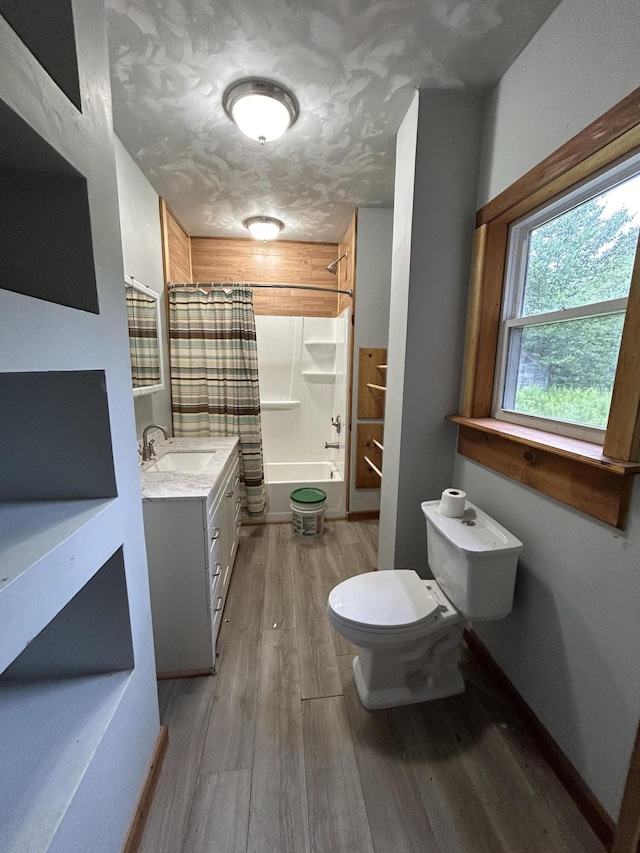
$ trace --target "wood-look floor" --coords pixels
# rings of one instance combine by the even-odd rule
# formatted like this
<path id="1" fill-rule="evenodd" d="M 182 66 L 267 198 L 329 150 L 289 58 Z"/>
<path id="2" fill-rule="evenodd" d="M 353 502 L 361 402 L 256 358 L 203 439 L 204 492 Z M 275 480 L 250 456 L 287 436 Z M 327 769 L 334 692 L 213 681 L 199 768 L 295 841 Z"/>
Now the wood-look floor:
<path id="1" fill-rule="evenodd" d="M 170 742 L 141 847 L 143 853 L 536 853 L 603 853 L 601 846 L 508 707 L 496 697 L 470 661 L 464 669 L 469 689 L 458 697 L 397 709 L 368 712 L 359 703 L 352 677 L 353 648 L 330 628 L 325 613 L 327 593 L 339 581 L 376 564 L 377 523 L 328 522 L 323 537 L 303 543 L 293 537 L 290 524 L 244 527 L 220 635 L 217 676 L 160 682 L 161 719 L 169 728 Z"/>

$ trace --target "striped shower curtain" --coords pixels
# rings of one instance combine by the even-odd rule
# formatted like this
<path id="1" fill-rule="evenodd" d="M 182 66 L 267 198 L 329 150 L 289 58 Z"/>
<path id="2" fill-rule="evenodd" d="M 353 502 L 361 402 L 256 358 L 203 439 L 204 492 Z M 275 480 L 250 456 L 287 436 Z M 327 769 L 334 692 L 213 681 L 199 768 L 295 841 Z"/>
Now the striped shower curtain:
<path id="1" fill-rule="evenodd" d="M 239 436 L 242 508 L 252 517 L 261 515 L 265 511 L 266 495 L 264 480 L 256 334 L 252 292 L 247 286 L 209 289 L 174 286 L 170 291 L 170 355 L 174 435 L 181 437 Z"/>

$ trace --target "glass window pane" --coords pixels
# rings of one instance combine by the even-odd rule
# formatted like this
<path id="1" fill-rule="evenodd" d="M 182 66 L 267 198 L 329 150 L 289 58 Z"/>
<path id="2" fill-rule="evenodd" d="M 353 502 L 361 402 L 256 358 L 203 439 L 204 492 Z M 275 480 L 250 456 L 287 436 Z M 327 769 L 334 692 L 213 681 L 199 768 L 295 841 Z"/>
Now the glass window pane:
<path id="1" fill-rule="evenodd" d="M 624 319 L 624 313 L 614 314 L 512 329 L 509 345 L 509 364 L 505 385 L 504 408 L 522 413 L 602 428 L 606 427 Z"/>
<path id="2" fill-rule="evenodd" d="M 636 175 L 596 197 L 564 213 L 532 230 L 529 236 L 526 274 L 520 316 L 528 316 L 628 296 L 631 276 L 640 225 L 640 175 Z"/>

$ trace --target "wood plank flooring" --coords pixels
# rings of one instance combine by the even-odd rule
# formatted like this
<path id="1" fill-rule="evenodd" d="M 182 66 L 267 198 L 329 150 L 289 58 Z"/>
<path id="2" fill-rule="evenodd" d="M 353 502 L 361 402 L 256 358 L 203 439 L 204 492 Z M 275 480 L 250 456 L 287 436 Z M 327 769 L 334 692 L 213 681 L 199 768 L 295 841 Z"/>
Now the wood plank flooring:
<path id="1" fill-rule="evenodd" d="M 523 853 L 602 853 L 603 849 L 517 719 L 470 663 L 465 669 L 466 693 L 435 702 L 376 712 L 365 711 L 356 695 L 351 666 L 354 648 L 330 628 L 325 612 L 327 594 L 340 580 L 376 566 L 377 523 L 330 521 L 321 539 L 302 542 L 293 537 L 290 524 L 244 527 L 219 639 L 218 676 L 160 682 L 161 718 L 169 727 L 170 742 L 140 850 L 144 853 Z"/>

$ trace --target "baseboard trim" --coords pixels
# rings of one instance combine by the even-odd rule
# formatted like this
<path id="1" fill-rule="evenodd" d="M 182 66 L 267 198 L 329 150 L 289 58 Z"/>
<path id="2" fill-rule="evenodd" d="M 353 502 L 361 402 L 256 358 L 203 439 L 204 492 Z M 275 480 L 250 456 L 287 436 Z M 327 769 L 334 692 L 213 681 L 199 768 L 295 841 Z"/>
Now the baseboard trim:
<path id="1" fill-rule="evenodd" d="M 351 522 L 354 521 L 375 520 L 379 519 L 380 515 L 379 510 L 368 511 L 350 512 L 347 513 L 347 521 Z"/>
<path id="2" fill-rule="evenodd" d="M 167 726 L 162 725 L 159 732 L 144 782 L 138 798 L 131 823 L 121 853 L 137 853 L 141 842 L 165 755 L 169 741 Z"/>
<path id="3" fill-rule="evenodd" d="M 544 726 L 504 672 L 494 660 L 485 646 L 473 632 L 466 628 L 464 635 L 465 642 L 481 667 L 494 685 L 510 703 L 523 721 L 528 731 L 541 753 L 564 787 L 596 835 L 607 850 L 611 849 L 615 828 L 615 824 Z"/>

